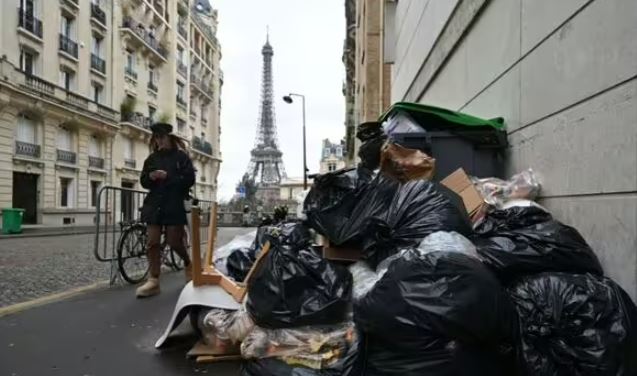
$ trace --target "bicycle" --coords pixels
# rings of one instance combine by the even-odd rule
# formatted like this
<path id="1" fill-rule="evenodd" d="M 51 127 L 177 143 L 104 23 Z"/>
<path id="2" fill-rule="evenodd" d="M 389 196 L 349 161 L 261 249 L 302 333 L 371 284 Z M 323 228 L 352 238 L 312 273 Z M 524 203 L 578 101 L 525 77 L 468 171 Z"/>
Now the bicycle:
<path id="1" fill-rule="evenodd" d="M 147 228 L 145 223 L 136 220 L 128 223 L 124 222 L 120 223 L 121 229 L 121 234 L 118 241 L 117 250 L 117 258 L 119 271 L 124 280 L 131 284 L 137 284 L 143 281 L 149 273 L 150 267 L 147 255 L 147 245 L 148 241 Z M 162 236 L 160 244 L 161 256 L 161 264 L 171 268 L 176 271 L 184 269 L 184 260 L 167 244 L 165 234 L 162 230 Z M 190 247 L 190 233 L 187 226 L 185 226 L 184 237 L 184 245 L 188 251 Z"/>

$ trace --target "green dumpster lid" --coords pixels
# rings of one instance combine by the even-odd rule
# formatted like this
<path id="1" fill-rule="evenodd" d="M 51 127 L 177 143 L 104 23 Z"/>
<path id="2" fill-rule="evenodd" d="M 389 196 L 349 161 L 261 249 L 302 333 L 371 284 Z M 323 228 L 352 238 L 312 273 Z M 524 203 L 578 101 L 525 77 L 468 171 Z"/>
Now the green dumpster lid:
<path id="1" fill-rule="evenodd" d="M 506 126 L 503 118 L 500 117 L 488 120 L 472 116 L 467 114 L 438 107 L 408 102 L 397 102 L 390 107 L 379 119 L 380 123 L 386 120 L 396 112 L 406 112 L 416 120 L 421 123 L 432 119 L 432 117 L 443 121 L 447 127 L 459 126 L 474 127 L 482 128 L 487 127 L 497 130 L 504 131 Z"/>
<path id="2" fill-rule="evenodd" d="M 2 211 L 6 211 L 11 212 L 11 211 L 20 212 L 24 212 L 25 210 L 26 209 L 18 208 L 2 208 Z"/>

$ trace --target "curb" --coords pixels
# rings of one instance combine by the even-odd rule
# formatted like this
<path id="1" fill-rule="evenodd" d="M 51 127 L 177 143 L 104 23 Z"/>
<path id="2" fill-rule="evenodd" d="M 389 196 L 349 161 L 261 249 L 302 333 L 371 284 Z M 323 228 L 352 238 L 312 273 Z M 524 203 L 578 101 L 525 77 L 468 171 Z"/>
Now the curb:
<path id="1" fill-rule="evenodd" d="M 93 291 L 97 291 L 109 286 L 109 281 L 102 281 L 86 286 L 71 289 L 66 291 L 45 296 L 28 301 L 11 305 L 9 306 L 0 308 L 0 318 L 25 311 L 30 309 L 49 304 L 58 302 Z"/>

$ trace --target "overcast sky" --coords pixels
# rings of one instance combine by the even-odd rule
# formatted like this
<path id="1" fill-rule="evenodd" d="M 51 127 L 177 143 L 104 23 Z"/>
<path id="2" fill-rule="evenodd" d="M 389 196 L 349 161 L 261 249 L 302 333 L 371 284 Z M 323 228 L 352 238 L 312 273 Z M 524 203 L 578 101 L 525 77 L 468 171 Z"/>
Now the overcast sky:
<path id="1" fill-rule="evenodd" d="M 303 172 L 302 165 L 302 115 L 300 101 L 290 104 L 283 102 L 280 97 L 292 91 L 306 95 L 306 110 L 308 161 L 309 172 L 318 172 L 322 139 L 328 138 L 335 142 L 344 137 L 344 99 L 342 93 L 342 85 L 345 74 L 341 59 L 343 42 L 345 35 L 344 0 L 213 0 L 210 4 L 219 11 L 218 37 L 222 48 L 221 68 L 224 72 L 224 83 L 222 91 L 221 132 L 221 147 L 223 158 L 219 180 L 219 199 L 230 199 L 234 193 L 235 186 L 247 168 L 256 133 L 260 94 L 262 61 L 261 50 L 266 38 L 266 26 L 270 31 L 270 42 L 274 49 L 273 68 L 276 122 L 280 147 L 283 153 L 283 160 L 288 177 L 301 177 Z"/>

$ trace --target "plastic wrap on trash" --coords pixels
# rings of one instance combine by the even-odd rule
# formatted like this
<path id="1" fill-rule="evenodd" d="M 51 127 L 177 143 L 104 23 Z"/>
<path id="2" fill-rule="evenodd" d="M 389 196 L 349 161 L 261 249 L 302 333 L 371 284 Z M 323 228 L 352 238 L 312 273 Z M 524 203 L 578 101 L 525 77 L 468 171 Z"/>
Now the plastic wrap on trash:
<path id="1" fill-rule="evenodd" d="M 309 192 L 309 189 L 305 189 L 307 190 L 302 191 L 295 195 L 294 201 L 298 204 L 297 205 L 295 211 L 297 219 L 303 221 L 307 219 L 306 215 L 305 215 L 303 206 L 306 198 Z"/>
<path id="2" fill-rule="evenodd" d="M 475 230 L 477 234 L 471 238 L 483 262 L 491 268 L 505 284 L 517 278 L 527 275 L 551 271 L 555 272 L 588 273 L 603 275 L 603 270 L 595 254 L 577 230 L 554 219 L 551 214 L 539 208 L 533 206 L 529 207 L 515 207 L 505 210 L 496 210 L 488 214 Z"/>
<path id="3" fill-rule="evenodd" d="M 244 358 L 289 357 L 300 357 L 318 363 L 311 365 L 306 363 L 306 367 L 321 369 L 326 368 L 335 363 L 347 350 L 353 340 L 352 336 L 355 331 L 353 323 L 344 323 L 344 324 L 325 326 L 311 326 L 281 329 L 270 329 L 255 327 L 243 341 L 241 345 L 241 353 Z"/>
<path id="4" fill-rule="evenodd" d="M 464 236 L 455 232 L 438 231 L 428 236 L 421 242 L 417 248 L 422 254 L 433 252 L 457 252 L 474 257 L 479 258 L 475 247 L 471 241 Z"/>
<path id="5" fill-rule="evenodd" d="M 372 215 L 368 216 L 360 226 L 360 231 L 365 231 L 366 235 L 364 245 L 365 258 L 374 268 L 384 259 L 404 248 L 416 246 L 427 236 L 438 231 L 454 231 L 464 235 L 471 234 L 472 228 L 467 213 L 459 208 L 449 196 L 455 194 L 437 183 L 422 180 L 406 182 L 401 184 L 393 183 L 386 178 L 377 177 L 374 182 L 374 189 L 359 206 L 366 205 L 371 207 Z"/>
<path id="6" fill-rule="evenodd" d="M 226 265 L 227 271 L 227 275 L 232 278 L 236 281 L 240 282 L 244 281 L 244 280 L 256 259 L 255 250 L 251 248 L 240 248 L 235 250 L 228 256 Z"/>
<path id="7" fill-rule="evenodd" d="M 499 376 L 511 376 L 513 373 L 506 373 L 506 365 L 502 358 L 494 349 L 477 346 L 471 347 L 461 344 L 457 341 L 433 337 L 423 337 L 421 347 L 399 347 L 372 336 L 368 336 L 366 345 L 365 376 Z"/>
<path id="8" fill-rule="evenodd" d="M 235 311 L 230 310 L 218 309 L 207 310 L 200 313 L 200 321 L 199 326 L 205 343 L 211 343 L 214 338 L 235 343 L 241 342 L 254 328 L 254 323 L 244 307 Z"/>
<path id="9" fill-rule="evenodd" d="M 514 342 L 517 334 L 517 318 L 511 302 L 493 274 L 476 258 L 455 252 L 435 252 L 423 254 L 417 250 L 413 249 L 402 253 L 401 257 L 393 261 L 384 275 L 364 297 L 354 303 L 354 319 L 357 325 L 367 333 L 393 344 L 416 348 L 427 345 L 423 341 L 430 337 L 438 337 L 458 340 L 466 344 L 492 344 L 497 345 Z"/>
<path id="10" fill-rule="evenodd" d="M 348 331 L 348 336 L 346 340 L 348 347 L 344 353 L 339 353 L 336 361 L 330 365 L 322 369 L 311 368 L 304 365 L 316 365 L 317 361 L 315 356 L 305 356 L 301 355 L 278 358 L 264 358 L 247 360 L 242 363 L 242 376 L 283 376 L 287 375 L 294 376 L 363 376 L 364 357 L 361 353 L 363 349 L 361 342 L 361 337 L 356 330 Z M 331 356 L 328 353 L 326 357 Z"/>
<path id="11" fill-rule="evenodd" d="M 375 170 L 379 167 L 381 158 L 381 150 L 387 138 L 383 131 L 381 123 L 375 122 L 368 122 L 359 125 L 357 128 L 357 132 L 356 136 L 361 142 L 359 149 L 358 155 L 361 161 L 361 166 L 362 166 L 370 170 Z"/>
<path id="12" fill-rule="evenodd" d="M 417 149 L 410 149 L 394 143 L 388 142 L 383 147 L 381 151 L 381 171 L 384 175 L 402 182 L 422 179 L 429 180 L 434 176 L 435 170 L 435 159 L 426 154 L 422 151 Z"/>
<path id="13" fill-rule="evenodd" d="M 506 202 L 513 199 L 525 199 L 534 200 L 539 194 L 541 187 L 539 180 L 531 168 L 513 176 L 508 180 L 504 180 L 496 178 L 485 178 L 483 179 L 473 178 L 474 184 L 483 197 L 485 202 L 499 208 Z"/>
<path id="14" fill-rule="evenodd" d="M 258 326 L 269 328 L 283 328 L 307 325 L 321 325 L 334 324 L 343 321 L 351 298 L 352 276 L 345 267 L 331 263 L 321 257 L 312 249 L 298 249 L 285 245 L 276 245 L 271 248 L 262 267 L 254 274 L 254 278 L 248 289 L 247 309 Z"/>
<path id="15" fill-rule="evenodd" d="M 377 273 L 367 265 L 366 261 L 359 261 L 349 266 L 349 270 L 352 275 L 353 283 L 352 292 L 352 296 L 354 300 L 358 300 L 368 292 L 373 286 L 379 278 Z"/>
<path id="16" fill-rule="evenodd" d="M 221 247 L 215 250 L 213 254 L 213 262 L 216 268 L 221 272 L 227 276 L 228 272 L 226 265 L 228 256 L 237 249 L 241 249 L 250 248 L 255 238 L 257 231 L 252 231 L 252 232 L 242 235 L 237 236 L 228 243 Z"/>
<path id="17" fill-rule="evenodd" d="M 637 374 L 637 309 L 626 292 L 610 279 L 588 274 L 545 273 L 525 278 L 510 289 L 511 296 L 519 314 L 520 326 L 520 364 L 527 375 L 558 376 L 564 375 L 583 376 L 625 376 Z"/>

